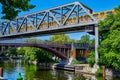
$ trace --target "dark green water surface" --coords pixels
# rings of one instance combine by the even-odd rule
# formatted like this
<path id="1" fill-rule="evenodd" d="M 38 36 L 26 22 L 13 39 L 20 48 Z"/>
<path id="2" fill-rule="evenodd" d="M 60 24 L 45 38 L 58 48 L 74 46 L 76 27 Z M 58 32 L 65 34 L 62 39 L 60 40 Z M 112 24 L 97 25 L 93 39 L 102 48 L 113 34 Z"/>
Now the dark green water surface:
<path id="1" fill-rule="evenodd" d="M 25 63 L 19 63 L 19 61 L 15 62 L 3 61 L 5 62 L 0 62 L 0 67 L 3 67 L 3 73 L 4 71 L 3 76 L 3 77 L 8 80 L 17 80 L 18 73 L 20 72 L 23 78 L 23 80 L 103 80 L 102 77 L 97 78 L 94 76 L 93 76 L 82 74 L 78 72 L 66 71 L 62 70 L 58 70 L 41 67 L 38 67 L 34 65 L 29 65 Z M 112 80 L 111 78 L 108 80 Z M 112 79 L 115 80 L 117 79 Z"/>

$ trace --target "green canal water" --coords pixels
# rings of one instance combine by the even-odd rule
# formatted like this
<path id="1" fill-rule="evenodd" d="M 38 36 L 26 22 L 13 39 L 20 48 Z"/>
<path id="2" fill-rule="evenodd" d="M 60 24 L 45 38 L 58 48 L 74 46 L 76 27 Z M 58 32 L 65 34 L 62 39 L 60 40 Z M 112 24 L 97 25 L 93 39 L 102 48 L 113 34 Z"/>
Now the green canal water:
<path id="1" fill-rule="evenodd" d="M 34 65 L 29 65 L 25 63 L 21 62 L 20 64 L 19 61 L 15 62 L 13 61 L 11 62 L 7 61 L 3 61 L 5 62 L 0 62 L 0 67 L 3 67 L 3 77 L 7 80 L 17 80 L 17 77 L 19 73 L 20 72 L 23 78 L 23 80 L 103 80 L 102 77 L 97 78 L 94 76 L 93 76 L 82 74 L 78 72 L 76 74 L 76 72 L 61 70 L 51 69 L 42 67 L 38 67 Z M 108 79 L 111 80 L 117 80 L 115 79 Z"/>

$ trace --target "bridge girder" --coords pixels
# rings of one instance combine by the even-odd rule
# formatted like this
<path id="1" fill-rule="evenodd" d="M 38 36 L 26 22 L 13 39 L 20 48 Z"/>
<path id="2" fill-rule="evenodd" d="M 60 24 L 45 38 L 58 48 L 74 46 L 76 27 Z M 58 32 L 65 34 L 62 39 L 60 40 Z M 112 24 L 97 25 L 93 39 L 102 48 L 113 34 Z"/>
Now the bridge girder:
<path id="1" fill-rule="evenodd" d="M 77 31 L 82 30 L 86 30 L 81 28 L 83 27 L 90 26 L 90 27 L 94 25 L 95 24 L 97 24 L 97 20 L 92 16 L 92 10 L 86 6 L 78 2 L 75 2 L 71 3 L 63 5 L 53 8 L 41 11 L 35 13 L 20 17 L 10 21 L 8 20 L 1 22 L 0 26 L 0 38 L 17 37 L 23 36 L 22 37 L 34 35 L 42 35 L 55 33 L 64 32 Z M 88 16 L 89 19 L 83 20 L 82 20 L 81 16 Z M 75 29 L 72 28 L 77 27 L 75 26 L 80 27 Z M 92 29 L 93 31 L 93 28 Z"/>
<path id="2" fill-rule="evenodd" d="M 59 51 L 58 51 L 55 49 L 53 49 L 58 47 L 59 48 L 61 48 L 61 47 L 65 49 L 69 49 L 70 48 L 63 45 L 64 46 L 53 46 L 55 45 L 52 46 L 43 44 L 39 44 L 27 43 L 0 43 L 0 56 L 1 54 L 13 49 L 20 47 L 35 47 L 43 49 L 48 51 L 60 58 L 63 59 L 68 59 L 68 57 L 64 54 L 67 54 Z M 3 48 L 4 48 L 4 49 L 3 50 Z"/>
<path id="3" fill-rule="evenodd" d="M 61 45 L 55 44 L 50 45 L 52 44 L 47 44 L 41 43 L 43 44 L 33 43 L 11 43 L 7 42 L 9 43 L 0 43 L 0 55 L 3 53 L 8 52 L 6 51 L 10 50 L 20 47 L 35 47 L 39 48 L 52 52 L 52 54 L 53 54 L 59 57 L 59 58 L 66 59 L 67 59 L 69 54 L 68 51 L 70 52 L 71 48 L 71 46 L 75 46 L 73 47 L 80 50 L 89 50 L 87 51 L 92 50 L 92 46 L 88 45 L 89 44 L 78 43 L 74 43 L 74 45 L 70 44 L 65 44 Z"/>

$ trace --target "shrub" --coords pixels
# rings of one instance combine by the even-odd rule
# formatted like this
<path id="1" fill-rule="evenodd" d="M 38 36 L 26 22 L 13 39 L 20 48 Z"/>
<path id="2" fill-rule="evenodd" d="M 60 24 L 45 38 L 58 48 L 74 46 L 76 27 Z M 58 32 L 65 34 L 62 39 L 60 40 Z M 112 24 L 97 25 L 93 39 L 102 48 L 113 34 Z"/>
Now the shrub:
<path id="1" fill-rule="evenodd" d="M 96 76 L 102 76 L 102 69 L 100 67 L 96 72 Z"/>
<path id="2" fill-rule="evenodd" d="M 92 68 L 95 62 L 95 53 L 96 52 L 92 51 L 89 53 L 88 62 L 89 63 Z"/>
<path id="3" fill-rule="evenodd" d="M 82 62 L 75 59 L 72 61 L 72 64 L 81 64 Z"/>

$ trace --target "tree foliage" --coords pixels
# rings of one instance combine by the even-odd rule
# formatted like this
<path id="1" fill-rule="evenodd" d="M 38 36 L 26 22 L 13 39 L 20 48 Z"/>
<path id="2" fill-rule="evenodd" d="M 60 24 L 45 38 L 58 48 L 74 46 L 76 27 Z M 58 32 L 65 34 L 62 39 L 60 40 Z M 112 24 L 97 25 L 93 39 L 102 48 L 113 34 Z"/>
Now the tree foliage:
<path id="1" fill-rule="evenodd" d="M 18 55 L 16 53 L 16 49 L 13 49 L 8 51 L 7 50 L 6 55 Z"/>
<path id="2" fill-rule="evenodd" d="M 28 60 L 40 62 L 44 63 L 45 62 L 52 62 L 53 60 L 52 59 L 53 55 L 51 53 L 46 51 L 39 48 L 31 47 L 24 47 L 25 51 L 25 56 L 26 60 Z"/>
<path id="3" fill-rule="evenodd" d="M 76 41 L 70 38 L 66 35 L 64 34 L 60 34 L 62 35 L 53 35 L 50 39 L 49 41 L 54 43 L 63 44 L 74 42 Z"/>
<path id="4" fill-rule="evenodd" d="M 89 44 L 90 42 L 90 36 L 88 35 L 83 35 L 79 41 L 77 41 L 81 43 L 85 43 Z"/>
<path id="5" fill-rule="evenodd" d="M 54 55 L 51 53 L 42 49 L 34 47 L 20 47 L 19 49 L 18 47 L 14 53 L 19 54 L 25 55 L 25 59 L 28 60 L 32 60 L 32 61 L 36 60 L 38 62 L 53 62 L 53 59 L 52 59 Z M 70 38 L 66 35 L 64 34 L 60 34 L 62 35 L 54 35 L 48 40 L 43 41 L 36 38 L 30 38 L 25 41 L 28 43 L 34 43 L 32 44 L 37 43 L 38 44 L 43 43 L 41 44 L 48 43 L 57 43 L 57 45 L 60 44 L 65 44 L 69 43 L 76 42 L 76 41 Z M 82 39 L 78 41 L 81 41 L 83 43 L 89 43 L 94 44 L 94 39 L 92 40 L 90 40 L 90 36 L 88 35 L 84 35 L 80 38 Z M 95 60 L 91 61 L 94 62 L 94 61 Z"/>
<path id="6" fill-rule="evenodd" d="M 29 4 L 29 1 L 31 0 L 0 0 L 0 2 L 2 5 L 2 11 L 3 17 L 1 18 L 11 20 L 15 18 L 18 14 L 19 12 L 24 11 L 28 11 L 33 8 L 35 7 L 35 5 Z"/>
<path id="7" fill-rule="evenodd" d="M 43 41 L 36 38 L 30 38 L 25 41 L 28 43 L 38 43 L 38 44 L 42 42 Z"/>
<path id="8" fill-rule="evenodd" d="M 24 55 L 25 51 L 23 47 L 20 47 L 16 49 L 16 54 L 20 55 Z"/>
<path id="9" fill-rule="evenodd" d="M 94 51 L 90 51 L 89 53 L 88 62 L 90 65 L 91 66 L 93 66 L 95 62 L 95 52 Z"/>
<path id="10" fill-rule="evenodd" d="M 90 36 L 88 35 L 85 35 L 81 36 L 80 40 L 79 40 L 76 42 L 82 43 L 91 44 L 89 45 L 94 45 L 95 43 L 95 39 L 90 39 Z"/>
<path id="11" fill-rule="evenodd" d="M 116 69 L 120 69 L 120 65 L 119 67 L 120 63 L 120 5 L 117 9 L 116 7 L 116 13 L 114 14 L 108 15 L 107 18 L 99 23 L 100 24 L 99 29 L 100 33 L 101 31 L 100 35 L 102 39 L 101 40 L 101 44 L 99 48 L 100 57 L 99 64 L 102 65 L 106 65 L 107 67 L 111 67 Z"/>
<path id="12" fill-rule="evenodd" d="M 39 48 L 33 47 L 25 47 L 23 48 L 25 52 L 25 54 L 24 52 L 26 60 L 32 60 L 32 61 L 36 60 L 38 62 L 52 62 L 53 61 L 52 58 L 53 55 L 51 53 Z M 29 38 L 31 39 L 27 39 L 26 42 L 31 43 L 35 43 L 39 44 L 43 41 L 36 38 Z"/>

